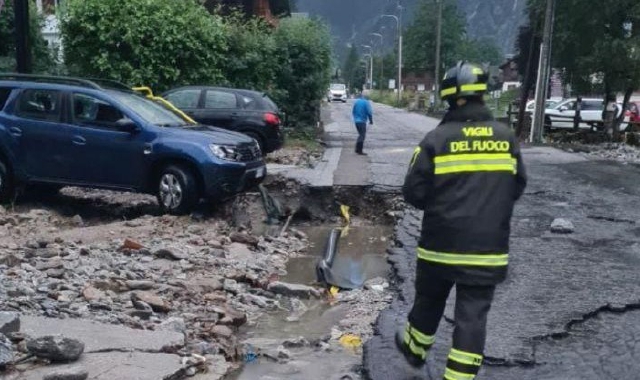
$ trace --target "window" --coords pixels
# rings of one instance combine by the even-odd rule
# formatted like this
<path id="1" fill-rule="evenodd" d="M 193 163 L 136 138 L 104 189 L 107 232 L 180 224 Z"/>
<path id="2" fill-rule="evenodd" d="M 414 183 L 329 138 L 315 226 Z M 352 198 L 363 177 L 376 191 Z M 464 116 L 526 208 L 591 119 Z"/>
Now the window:
<path id="1" fill-rule="evenodd" d="M 116 122 L 125 118 L 124 114 L 114 106 L 106 102 L 89 95 L 75 93 L 77 94 L 73 94 L 73 118 L 75 123 L 96 126 L 100 126 L 110 128 L 115 127 Z"/>
<path id="2" fill-rule="evenodd" d="M 0 88 L 0 111 L 3 109 L 12 91 L 12 88 L 6 88 L 2 87 L 4 88 Z"/>
<path id="3" fill-rule="evenodd" d="M 582 105 L 582 110 L 589 110 L 594 111 L 592 110 L 602 111 L 603 109 L 603 102 L 601 101 L 584 101 Z"/>
<path id="4" fill-rule="evenodd" d="M 235 94 L 227 92 L 208 90 L 206 94 L 205 101 L 205 108 L 214 109 L 228 109 L 237 107 L 237 100 Z"/>
<path id="5" fill-rule="evenodd" d="M 187 125 L 187 121 L 160 105 L 139 95 L 128 93 L 115 91 L 110 94 L 120 103 L 129 110 L 135 113 L 148 122 L 158 126 L 167 127 Z"/>
<path id="6" fill-rule="evenodd" d="M 242 104 L 244 109 L 258 109 L 258 103 L 253 98 L 246 96 L 241 96 Z"/>
<path id="7" fill-rule="evenodd" d="M 50 90 L 28 89 L 23 91 L 20 97 L 16 114 L 21 117 L 32 119 L 54 122 L 60 121 L 60 99 L 58 91 Z"/>
<path id="8" fill-rule="evenodd" d="M 167 95 L 167 100 L 179 109 L 197 108 L 198 106 L 201 90 L 195 89 L 191 89 L 187 90 L 181 90 Z"/>

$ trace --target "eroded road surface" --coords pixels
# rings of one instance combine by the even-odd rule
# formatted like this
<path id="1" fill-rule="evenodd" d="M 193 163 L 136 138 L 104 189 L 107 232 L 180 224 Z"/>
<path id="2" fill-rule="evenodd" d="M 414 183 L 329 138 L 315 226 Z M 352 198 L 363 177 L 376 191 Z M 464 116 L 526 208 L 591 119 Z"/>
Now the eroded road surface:
<path id="1" fill-rule="evenodd" d="M 640 167 L 630 164 L 596 160 L 546 147 L 524 147 L 523 151 L 530 178 L 528 190 L 515 209 L 512 225 L 510 277 L 498 289 L 490 316 L 484 366 L 478 379 L 637 379 L 640 365 L 640 275 L 640 213 L 637 207 L 640 178 Z M 332 121 L 326 125 L 329 141 L 343 146 L 334 178 L 336 183 L 358 180 L 382 191 L 397 193 L 401 185 L 413 148 L 438 122 L 434 119 L 374 104 L 374 125 L 369 128 L 365 148 L 369 155 L 365 158 L 355 155 L 350 144 L 357 136 L 349 117 L 351 104 L 333 104 L 329 106 Z M 376 335 L 366 343 L 364 353 L 364 377 L 375 380 L 441 379 L 451 340 L 454 294 L 449 298 L 447 311 L 438 331 L 436 344 L 428 360 L 428 368 L 423 371 L 411 370 L 395 350 L 393 339 L 395 328 L 404 322 L 414 297 L 415 250 L 422 214 L 408 208 L 396 227 L 395 244 L 389 250 L 398 292 L 391 306 L 380 315 L 376 327 Z M 550 226 L 555 218 L 567 218 L 575 227 L 573 234 L 550 233 Z"/>

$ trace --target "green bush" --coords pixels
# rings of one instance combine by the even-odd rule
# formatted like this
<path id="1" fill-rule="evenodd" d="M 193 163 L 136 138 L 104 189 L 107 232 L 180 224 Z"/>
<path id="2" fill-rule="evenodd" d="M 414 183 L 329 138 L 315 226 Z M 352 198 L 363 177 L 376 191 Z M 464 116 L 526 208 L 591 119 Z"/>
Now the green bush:
<path id="1" fill-rule="evenodd" d="M 370 92 L 370 97 L 371 101 L 384 104 L 395 107 L 404 108 L 408 107 L 410 102 L 413 97 L 413 94 L 406 91 L 402 92 L 400 100 L 400 104 L 398 105 L 397 93 L 390 91 L 386 91 L 374 90 Z"/>
<path id="2" fill-rule="evenodd" d="M 197 0 L 68 0 L 66 13 L 61 21 L 65 59 L 70 72 L 85 76 L 92 76 L 117 80 L 127 83 L 149 85 L 159 92 L 176 85 L 217 83 L 223 80 L 223 63 L 228 48 L 225 34 L 226 28 L 220 17 L 210 15 Z"/>
<path id="3" fill-rule="evenodd" d="M 328 30 L 325 25 L 315 20 L 300 18 L 292 18 L 290 19 L 283 19 L 275 32 L 275 39 L 279 50 L 280 68 L 276 79 L 277 93 L 272 94 L 287 114 L 289 123 L 300 129 L 312 127 L 318 118 L 321 101 L 325 96 L 330 80 L 331 56 L 331 38 Z"/>

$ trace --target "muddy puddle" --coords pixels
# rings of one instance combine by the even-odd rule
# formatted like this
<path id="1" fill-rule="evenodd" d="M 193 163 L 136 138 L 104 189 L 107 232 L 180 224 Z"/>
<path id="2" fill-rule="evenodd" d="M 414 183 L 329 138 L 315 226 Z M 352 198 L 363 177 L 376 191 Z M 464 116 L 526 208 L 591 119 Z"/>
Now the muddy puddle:
<path id="1" fill-rule="evenodd" d="M 291 305 L 286 305 L 280 310 L 266 314 L 252 325 L 245 333 L 244 338 L 251 342 L 258 342 L 275 349 L 286 339 L 304 337 L 307 341 L 312 342 L 324 339 L 331 334 L 332 327 L 337 326 L 350 310 L 347 304 L 330 304 L 327 299 L 320 300 L 294 300 Z M 318 350 L 312 347 L 292 349 L 292 358 L 285 365 L 263 358 L 246 364 L 242 372 L 231 378 L 236 380 L 273 379 L 358 379 L 357 368 L 361 363 L 361 353 L 340 347 L 327 351 Z M 370 279 L 388 276 L 389 266 L 386 260 L 386 251 L 392 231 L 392 226 L 351 226 L 347 235 L 340 238 L 338 252 L 333 267 L 349 267 L 355 277 L 361 277 L 363 281 Z M 295 227 L 307 234 L 310 244 L 309 255 L 290 259 L 287 266 L 287 275 L 280 279 L 285 282 L 312 285 L 317 285 L 315 267 L 324 254 L 327 239 L 333 227 L 327 226 L 301 227 Z M 344 377 L 347 373 L 350 377 Z"/>

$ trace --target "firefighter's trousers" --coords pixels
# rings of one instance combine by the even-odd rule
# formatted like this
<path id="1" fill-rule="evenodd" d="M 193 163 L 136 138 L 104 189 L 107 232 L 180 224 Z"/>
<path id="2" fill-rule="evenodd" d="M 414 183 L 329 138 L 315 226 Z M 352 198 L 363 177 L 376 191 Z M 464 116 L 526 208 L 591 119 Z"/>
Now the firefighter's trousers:
<path id="1" fill-rule="evenodd" d="M 433 270 L 426 271 L 420 269 L 425 264 L 419 261 L 416 276 L 416 293 L 414 305 L 409 315 L 407 329 L 411 343 L 412 351 L 417 354 L 423 349 L 423 359 L 435 340 L 435 334 L 440 321 L 443 315 L 447 299 L 452 287 L 456 285 L 456 299 L 454 315 L 455 325 L 453 336 L 453 346 L 449 354 L 444 379 L 449 380 L 471 380 L 479 371 L 482 361 L 486 335 L 487 316 L 492 303 L 495 286 L 475 286 L 458 283 L 438 277 Z"/>

